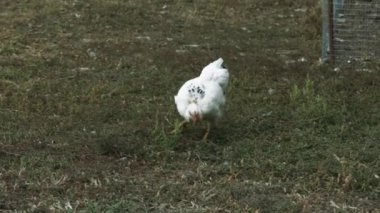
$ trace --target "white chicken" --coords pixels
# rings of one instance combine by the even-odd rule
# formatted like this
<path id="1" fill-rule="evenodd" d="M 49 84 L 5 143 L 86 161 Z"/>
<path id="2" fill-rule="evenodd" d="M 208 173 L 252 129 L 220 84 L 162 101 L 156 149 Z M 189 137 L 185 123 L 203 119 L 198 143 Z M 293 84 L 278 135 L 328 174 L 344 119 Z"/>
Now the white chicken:
<path id="1" fill-rule="evenodd" d="M 222 115 L 222 109 L 225 103 L 225 98 L 224 91 L 228 84 L 229 74 L 228 70 L 222 66 L 223 60 L 224 59 L 220 58 L 204 67 L 199 77 L 194 78 L 185 82 L 179 90 L 177 95 L 174 97 L 178 112 L 185 120 L 182 124 L 192 121 L 194 124 L 203 120 L 207 121 L 207 129 L 203 139 L 207 139 L 210 129 L 211 123 L 215 123 Z"/>

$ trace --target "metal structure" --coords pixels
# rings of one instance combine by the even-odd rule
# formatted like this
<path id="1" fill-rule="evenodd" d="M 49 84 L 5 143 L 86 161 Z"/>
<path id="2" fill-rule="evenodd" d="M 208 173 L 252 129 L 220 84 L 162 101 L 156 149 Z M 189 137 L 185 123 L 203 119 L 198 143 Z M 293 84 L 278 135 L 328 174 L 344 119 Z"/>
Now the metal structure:
<path id="1" fill-rule="evenodd" d="M 380 62 L 380 0 L 322 0 L 322 19 L 323 24 L 322 29 L 322 60 L 331 62 L 337 67 L 368 68 L 371 64 Z"/>

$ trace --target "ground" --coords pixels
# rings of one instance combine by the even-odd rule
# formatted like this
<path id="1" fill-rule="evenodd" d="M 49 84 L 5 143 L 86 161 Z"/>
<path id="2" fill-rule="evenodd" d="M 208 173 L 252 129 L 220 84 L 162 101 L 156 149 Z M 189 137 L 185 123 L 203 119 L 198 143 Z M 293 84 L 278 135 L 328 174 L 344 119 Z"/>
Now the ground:
<path id="1" fill-rule="evenodd" d="M 38 1 L 2 0 L 0 4 L 0 158 L 0 211 L 137 212 L 353 212 L 380 211 L 380 85 L 379 66 L 374 66 L 371 72 L 357 72 L 344 69 L 334 73 L 333 67 L 319 64 L 320 46 L 320 31 L 319 4 L 311 0 L 177 0 L 173 1 L 75 0 L 42 0 Z M 173 96 L 185 81 L 199 74 L 203 66 L 222 56 L 232 76 L 226 93 L 227 105 L 224 116 L 216 128 L 212 129 L 207 142 L 201 141 L 205 126 L 190 126 L 180 134 L 171 134 L 181 120 L 175 108 Z"/>

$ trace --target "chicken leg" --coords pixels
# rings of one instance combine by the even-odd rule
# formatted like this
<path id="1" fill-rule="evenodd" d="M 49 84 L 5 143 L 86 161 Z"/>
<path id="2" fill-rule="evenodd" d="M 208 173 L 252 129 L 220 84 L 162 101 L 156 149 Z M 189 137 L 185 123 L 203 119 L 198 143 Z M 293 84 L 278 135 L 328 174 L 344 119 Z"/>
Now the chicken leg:
<path id="1" fill-rule="evenodd" d="M 207 141 L 207 138 L 209 134 L 211 127 L 210 121 L 209 123 L 207 120 L 207 128 L 205 133 L 202 139 L 203 141 Z"/>

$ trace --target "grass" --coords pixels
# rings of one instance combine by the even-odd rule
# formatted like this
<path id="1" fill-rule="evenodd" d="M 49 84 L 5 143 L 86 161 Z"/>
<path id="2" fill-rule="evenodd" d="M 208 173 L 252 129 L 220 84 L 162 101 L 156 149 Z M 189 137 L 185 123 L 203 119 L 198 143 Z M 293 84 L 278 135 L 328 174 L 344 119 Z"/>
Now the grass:
<path id="1" fill-rule="evenodd" d="M 365 212 L 380 210 L 380 160 L 380 106 L 378 69 L 371 72 L 332 72 L 330 67 L 318 65 L 320 39 L 317 6 L 311 1 L 226 1 L 101 1 L 97 0 L 85 1 L 7 1 L 0 2 L 0 23 L 2 27 L 0 49 L 0 205 L 1 211 L 136 212 Z M 204 132 L 203 126 L 187 128 L 179 135 L 180 118 L 175 109 L 173 96 L 184 81 L 199 74 L 202 67 L 219 56 L 224 58 L 231 74 L 225 115 L 218 126 L 210 132 L 208 143 L 200 141 Z"/>

